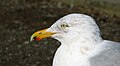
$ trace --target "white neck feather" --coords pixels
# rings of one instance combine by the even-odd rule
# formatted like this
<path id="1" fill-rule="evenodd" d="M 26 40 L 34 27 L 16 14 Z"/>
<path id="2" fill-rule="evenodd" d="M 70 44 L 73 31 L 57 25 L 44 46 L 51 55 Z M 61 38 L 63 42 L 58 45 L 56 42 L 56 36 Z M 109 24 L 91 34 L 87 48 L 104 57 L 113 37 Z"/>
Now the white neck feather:
<path id="1" fill-rule="evenodd" d="M 102 39 L 101 38 L 97 38 L 97 41 L 92 39 L 91 37 L 91 39 L 89 38 L 86 42 L 86 39 L 82 37 L 82 38 L 77 39 L 75 40 L 67 39 L 63 41 L 62 42 L 60 47 L 58 48 L 56 53 L 55 54 L 54 61 L 53 62 L 53 66 L 58 66 L 56 65 L 65 66 L 90 66 L 89 62 L 87 56 L 88 58 L 88 54 L 90 50 L 91 51 L 94 50 L 95 46 L 101 42 L 102 42 Z"/>
<path id="2" fill-rule="evenodd" d="M 93 34 L 89 35 L 85 34 L 86 35 L 82 35 L 82 37 L 80 36 L 81 37 L 77 36 L 76 38 L 71 38 L 67 39 L 67 38 L 62 41 L 61 42 L 61 46 L 64 46 L 67 50 L 68 48 L 68 52 L 69 50 L 72 54 L 77 53 L 79 53 L 81 55 L 86 55 L 87 52 L 93 50 L 95 47 L 97 45 L 103 41 L 101 37 Z"/>

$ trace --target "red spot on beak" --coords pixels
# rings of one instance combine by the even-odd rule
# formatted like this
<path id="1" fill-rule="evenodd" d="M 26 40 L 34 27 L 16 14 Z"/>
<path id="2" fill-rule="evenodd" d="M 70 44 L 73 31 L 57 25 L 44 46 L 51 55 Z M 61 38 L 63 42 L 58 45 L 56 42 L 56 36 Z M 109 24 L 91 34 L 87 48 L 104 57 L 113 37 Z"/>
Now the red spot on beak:
<path id="1" fill-rule="evenodd" d="M 41 40 L 41 38 L 36 38 L 37 41 Z"/>

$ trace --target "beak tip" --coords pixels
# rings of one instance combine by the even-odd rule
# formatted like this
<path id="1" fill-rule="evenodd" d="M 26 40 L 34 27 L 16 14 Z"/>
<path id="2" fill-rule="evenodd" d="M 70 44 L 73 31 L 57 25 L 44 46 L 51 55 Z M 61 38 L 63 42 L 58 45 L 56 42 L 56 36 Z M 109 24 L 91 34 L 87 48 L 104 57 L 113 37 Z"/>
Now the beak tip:
<path id="1" fill-rule="evenodd" d="M 31 43 L 33 41 L 33 37 L 31 37 L 30 40 Z"/>
<path id="2" fill-rule="evenodd" d="M 30 40 L 31 43 L 33 40 Z"/>

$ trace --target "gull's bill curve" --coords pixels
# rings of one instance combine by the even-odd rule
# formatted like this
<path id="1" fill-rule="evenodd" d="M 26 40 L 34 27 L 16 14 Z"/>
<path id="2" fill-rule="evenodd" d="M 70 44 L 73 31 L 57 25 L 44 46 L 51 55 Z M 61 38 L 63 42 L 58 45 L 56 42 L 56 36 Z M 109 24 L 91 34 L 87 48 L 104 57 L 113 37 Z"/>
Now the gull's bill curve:
<path id="1" fill-rule="evenodd" d="M 34 33 L 31 37 L 30 41 L 36 40 L 38 41 L 44 38 L 46 38 L 50 37 L 58 40 L 61 44 L 59 48 L 58 48 L 56 52 L 53 61 L 53 65 L 51 66 L 120 66 L 120 42 L 116 42 L 102 39 L 99 28 L 95 22 L 95 20 L 91 17 L 87 15 L 82 14 L 78 14 L 74 13 L 75 14 L 69 14 L 61 18 L 54 23 L 50 28 L 43 30 L 38 31 Z"/>

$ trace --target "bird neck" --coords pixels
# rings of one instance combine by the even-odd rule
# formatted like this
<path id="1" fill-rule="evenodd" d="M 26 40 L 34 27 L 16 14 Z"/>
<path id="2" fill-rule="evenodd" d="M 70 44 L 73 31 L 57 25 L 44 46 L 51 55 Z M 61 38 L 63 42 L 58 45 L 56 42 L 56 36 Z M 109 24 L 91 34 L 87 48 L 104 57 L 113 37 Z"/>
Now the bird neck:
<path id="1" fill-rule="evenodd" d="M 96 37 L 98 36 L 89 38 L 85 37 L 79 37 L 75 39 L 73 39 L 71 40 L 70 38 L 64 41 L 63 40 L 61 46 L 65 46 L 63 47 L 65 48 L 73 54 L 78 53 L 81 55 L 86 55 L 88 51 L 90 51 L 94 50 L 94 49 L 96 46 L 97 45 L 103 41 L 104 40 L 100 37 Z"/>

